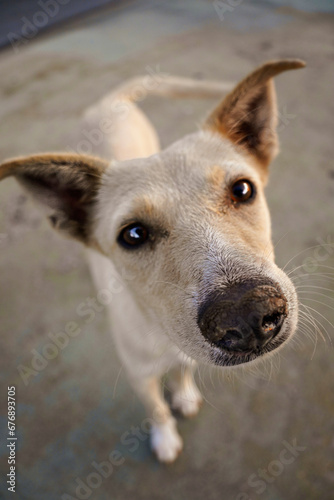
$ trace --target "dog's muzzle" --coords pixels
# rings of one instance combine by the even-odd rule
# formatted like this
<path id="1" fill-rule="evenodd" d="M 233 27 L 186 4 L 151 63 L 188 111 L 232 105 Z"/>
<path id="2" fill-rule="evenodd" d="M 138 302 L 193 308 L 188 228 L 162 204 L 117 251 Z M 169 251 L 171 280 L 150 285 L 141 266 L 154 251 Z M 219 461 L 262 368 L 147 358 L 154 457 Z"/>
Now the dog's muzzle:
<path id="1" fill-rule="evenodd" d="M 198 325 L 204 337 L 213 345 L 225 351 L 239 353 L 259 353 L 273 339 L 279 334 L 288 312 L 287 301 L 278 284 L 266 281 L 260 282 L 249 281 L 232 285 L 226 288 L 221 292 L 212 294 L 200 308 L 198 318 Z"/>

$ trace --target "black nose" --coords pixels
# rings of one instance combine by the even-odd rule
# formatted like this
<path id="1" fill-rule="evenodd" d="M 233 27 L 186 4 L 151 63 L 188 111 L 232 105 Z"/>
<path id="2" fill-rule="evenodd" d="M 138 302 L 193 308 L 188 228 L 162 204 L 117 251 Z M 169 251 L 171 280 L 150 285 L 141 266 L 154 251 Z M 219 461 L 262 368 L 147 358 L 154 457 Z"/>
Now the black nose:
<path id="1" fill-rule="evenodd" d="M 246 351 L 255 350 L 263 347 L 279 333 L 287 313 L 287 301 L 277 284 L 254 284 L 254 282 L 243 282 L 229 287 L 217 296 L 217 294 L 208 299 L 200 309 L 198 319 L 198 325 L 204 337 L 213 344 L 223 349 L 234 351 Z"/>

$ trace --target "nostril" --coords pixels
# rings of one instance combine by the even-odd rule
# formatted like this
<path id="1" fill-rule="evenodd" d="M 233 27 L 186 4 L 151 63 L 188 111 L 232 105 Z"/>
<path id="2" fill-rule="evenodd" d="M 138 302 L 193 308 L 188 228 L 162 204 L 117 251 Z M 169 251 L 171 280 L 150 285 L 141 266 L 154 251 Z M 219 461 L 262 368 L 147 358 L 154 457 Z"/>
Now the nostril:
<path id="1" fill-rule="evenodd" d="M 223 338 L 217 342 L 216 343 L 217 346 L 222 348 L 231 349 L 235 348 L 236 346 L 243 338 L 242 334 L 237 330 L 235 329 L 231 329 L 227 330 Z"/>
<path id="2" fill-rule="evenodd" d="M 273 332 L 278 333 L 279 329 L 281 326 L 283 322 L 284 315 L 278 311 L 271 314 L 266 315 L 263 317 L 262 324 L 262 332 L 268 334 Z"/>
<path id="3" fill-rule="evenodd" d="M 238 339 L 242 339 L 242 335 L 238 330 L 234 329 L 230 329 L 226 331 L 226 337 L 232 337 Z"/>

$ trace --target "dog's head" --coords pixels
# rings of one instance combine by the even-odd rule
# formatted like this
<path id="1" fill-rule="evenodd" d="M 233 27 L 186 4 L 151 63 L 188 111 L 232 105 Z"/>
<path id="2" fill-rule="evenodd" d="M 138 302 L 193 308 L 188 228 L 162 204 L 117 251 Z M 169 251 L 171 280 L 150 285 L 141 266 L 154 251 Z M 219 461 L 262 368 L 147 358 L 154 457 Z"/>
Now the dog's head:
<path id="1" fill-rule="evenodd" d="M 242 81 L 212 113 L 201 130 L 180 140 L 161 153 L 147 158 L 109 164 L 96 158 L 76 155 L 41 155 L 8 161 L 0 167 L 0 179 L 14 174 L 51 211 L 49 218 L 54 226 L 100 251 L 111 259 L 118 270 L 124 269 L 134 278 L 126 285 L 142 309 L 155 320 L 172 340 L 184 353 L 197 360 L 222 365 L 235 365 L 251 361 L 281 346 L 295 332 L 297 320 L 297 299 L 293 285 L 285 273 L 275 265 L 271 240 L 270 219 L 264 193 L 269 164 L 277 152 L 275 91 L 272 78 L 282 71 L 302 67 L 303 63 L 297 59 L 266 63 Z"/>

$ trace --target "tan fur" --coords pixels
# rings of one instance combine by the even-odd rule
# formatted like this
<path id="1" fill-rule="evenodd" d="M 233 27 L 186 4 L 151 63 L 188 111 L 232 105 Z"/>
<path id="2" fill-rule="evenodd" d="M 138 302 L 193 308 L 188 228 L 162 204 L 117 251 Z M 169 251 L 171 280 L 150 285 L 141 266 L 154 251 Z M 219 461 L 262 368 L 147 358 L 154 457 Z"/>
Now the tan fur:
<path id="1" fill-rule="evenodd" d="M 249 153 L 254 155 L 261 167 L 267 167 L 279 150 L 276 132 L 277 119 L 276 112 L 276 96 L 272 78 L 285 71 L 304 67 L 305 63 L 301 60 L 291 59 L 292 60 L 271 61 L 261 66 L 241 81 L 235 88 L 212 113 L 207 120 L 206 125 L 229 139 Z M 249 109 L 249 105 L 255 100 L 256 104 L 253 109 Z M 254 126 L 257 130 L 254 134 Z"/>
<path id="2" fill-rule="evenodd" d="M 207 179 L 208 183 L 212 185 L 212 187 L 213 187 L 219 191 L 220 191 L 223 185 L 225 177 L 225 173 L 221 168 L 219 165 L 214 165 L 213 167 L 209 169 L 207 176 Z"/>
<path id="3" fill-rule="evenodd" d="M 80 130 L 88 126 L 99 127 L 102 119 L 114 125 L 93 152 L 109 160 L 111 164 L 96 158 L 67 155 L 42 155 L 11 160 L 0 166 L 0 180 L 13 174 L 45 205 L 56 227 L 88 244 L 87 256 L 97 291 L 108 290 L 113 296 L 106 310 L 112 322 L 115 344 L 132 386 L 144 404 L 153 423 L 151 444 L 160 461 L 172 462 L 183 447 L 175 422 L 161 391 L 160 377 L 171 369 L 172 405 L 186 416 L 196 414 L 202 399 L 191 374 L 196 362 L 230 366 L 260 357 L 279 348 L 295 332 L 298 314 L 296 294 L 292 281 L 274 263 L 269 212 L 264 193 L 268 163 L 277 148 L 275 127 L 276 115 L 274 89 L 271 78 L 283 71 L 304 66 L 299 60 L 284 60 L 265 64 L 246 77 L 211 115 L 203 129 L 184 138 L 160 153 L 155 129 L 140 110 L 128 100 L 128 112 L 121 117 L 115 110 L 119 104 L 124 105 L 124 93 L 134 99 L 134 81 L 106 97 L 84 115 Z M 284 323 L 279 335 L 261 351 L 251 352 L 246 359 L 241 353 L 220 349 L 206 340 L 198 324 L 199 309 L 213 293 L 229 290 L 230 285 L 260 278 L 277 283 L 277 288 L 284 296 Z M 136 221 L 148 228 L 149 240 L 137 249 L 124 248 L 119 242 L 120 233 L 126 225 Z M 256 194 L 247 204 L 235 203 L 231 196 L 232 187 L 239 179 L 246 179 L 253 184 Z M 196 84 L 172 78 L 158 90 L 166 95 L 196 94 Z M 204 85 L 197 82 L 199 95 L 205 91 Z M 253 137 L 247 137 L 245 123 L 250 127 Z M 218 90 L 216 85 L 209 85 L 208 93 Z M 271 286 L 263 289 L 273 293 Z"/>

